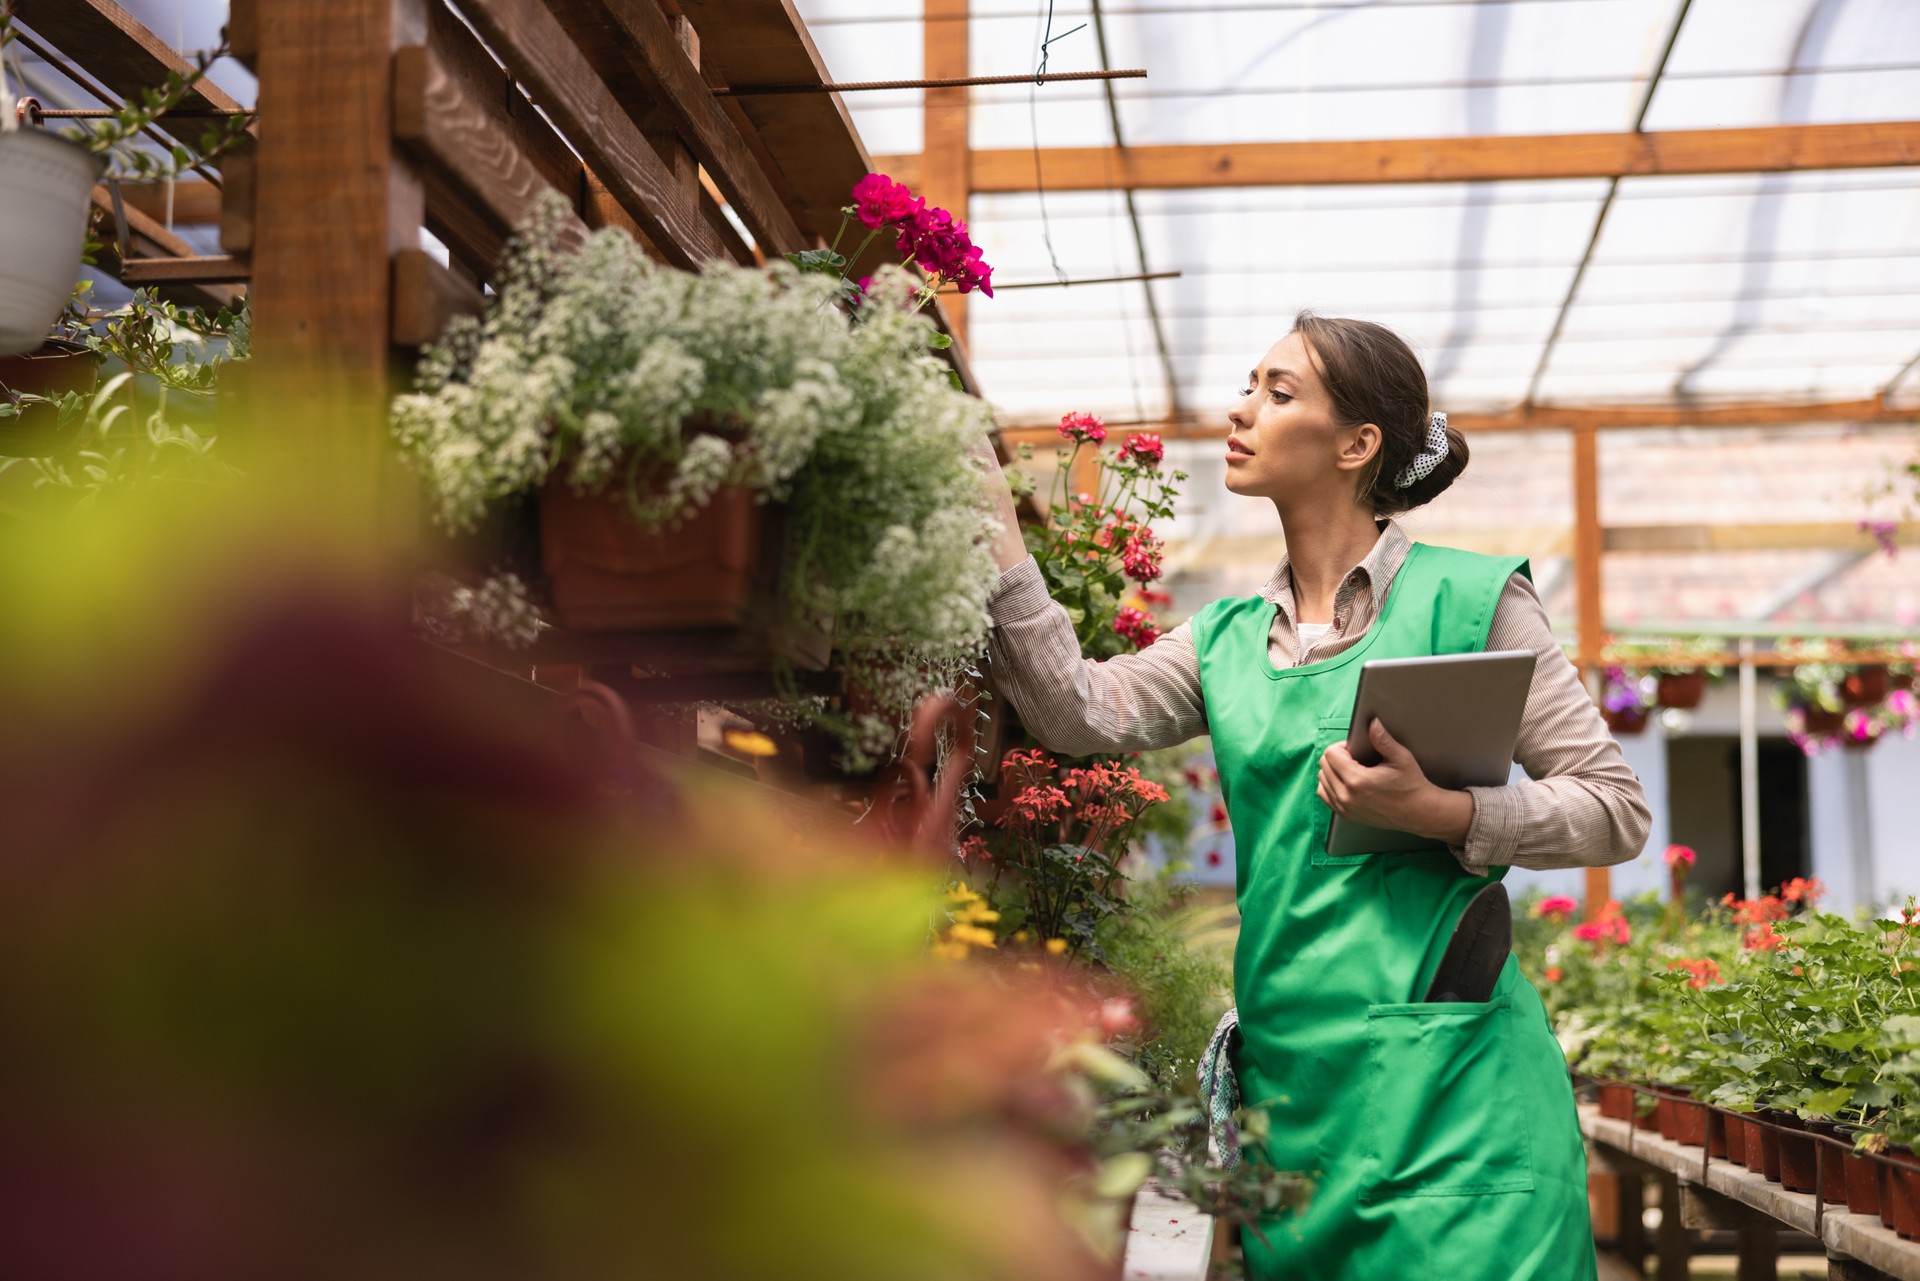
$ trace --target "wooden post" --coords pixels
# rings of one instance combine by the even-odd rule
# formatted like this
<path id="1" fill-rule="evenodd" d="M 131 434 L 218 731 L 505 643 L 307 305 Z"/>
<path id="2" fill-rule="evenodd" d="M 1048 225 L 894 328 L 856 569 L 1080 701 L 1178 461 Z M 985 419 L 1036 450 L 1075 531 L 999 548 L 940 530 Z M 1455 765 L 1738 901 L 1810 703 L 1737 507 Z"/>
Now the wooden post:
<path id="1" fill-rule="evenodd" d="M 1656 1240 L 1657 1274 L 1659 1281 L 1690 1281 L 1690 1234 L 1683 1221 L 1679 1179 L 1671 1174 L 1661 1176 L 1661 1220 Z"/>
<path id="2" fill-rule="evenodd" d="M 1618 1216 L 1615 1237 L 1617 1252 L 1636 1274 L 1644 1275 L 1646 1248 L 1644 1225 L 1644 1178 L 1641 1174 L 1624 1172 L 1617 1175 L 1618 1188 Z"/>
<path id="3" fill-rule="evenodd" d="M 340 528 L 379 538 L 378 502 L 388 455 L 385 408 L 390 376 L 390 264 L 396 251 L 417 249 L 424 212 L 423 184 L 409 163 L 394 152 L 392 55 L 403 45 L 425 43 L 427 31 L 421 0 L 277 0 L 258 5 L 255 30 L 260 112 L 273 126 L 262 129 L 256 156 L 251 285 L 256 365 L 250 387 L 258 407 L 272 406 L 273 432 L 255 431 L 255 458 L 325 486 Z"/>
<path id="4" fill-rule="evenodd" d="M 969 90 L 965 88 L 924 89 L 922 166 L 919 193 L 929 205 L 947 209 L 957 221 L 966 222 L 972 182 L 971 169 Z M 923 75 L 928 78 L 952 78 L 970 75 L 969 0 L 923 0 Z M 964 347 L 967 333 L 967 297 L 958 293 L 942 297 L 956 343 Z"/>
<path id="5" fill-rule="evenodd" d="M 1778 1248 L 1775 1229 L 1767 1227 L 1737 1229 L 1737 1281 L 1778 1281 Z"/>
<path id="6" fill-rule="evenodd" d="M 1597 428 L 1585 424 L 1573 430 L 1574 567 L 1577 609 L 1577 662 L 1585 679 L 1595 679 L 1605 642 L 1602 583 L 1603 532 L 1599 504 L 1599 476 Z M 1605 866 L 1586 869 L 1584 916 L 1588 921 L 1595 920 L 1610 897 L 1610 872 Z"/>

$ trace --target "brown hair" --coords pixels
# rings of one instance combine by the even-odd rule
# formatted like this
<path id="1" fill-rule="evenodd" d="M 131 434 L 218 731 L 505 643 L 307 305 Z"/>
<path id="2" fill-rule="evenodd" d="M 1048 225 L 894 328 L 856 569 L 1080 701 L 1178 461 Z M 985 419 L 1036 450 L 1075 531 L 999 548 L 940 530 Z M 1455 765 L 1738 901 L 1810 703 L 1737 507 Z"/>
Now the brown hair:
<path id="1" fill-rule="evenodd" d="M 1376 515 L 1392 515 L 1423 505 L 1440 495 L 1467 466 L 1470 451 L 1462 434 L 1450 426 L 1445 430 L 1450 450 L 1431 473 L 1405 489 L 1395 488 L 1394 479 L 1413 461 L 1425 443 L 1429 418 L 1428 385 L 1420 362 L 1404 340 L 1386 327 L 1362 320 L 1322 317 L 1304 309 L 1296 317 L 1293 329 L 1305 339 L 1331 397 L 1337 419 L 1345 427 L 1371 422 L 1381 430 L 1382 444 L 1360 482 L 1361 501 L 1370 503 Z"/>

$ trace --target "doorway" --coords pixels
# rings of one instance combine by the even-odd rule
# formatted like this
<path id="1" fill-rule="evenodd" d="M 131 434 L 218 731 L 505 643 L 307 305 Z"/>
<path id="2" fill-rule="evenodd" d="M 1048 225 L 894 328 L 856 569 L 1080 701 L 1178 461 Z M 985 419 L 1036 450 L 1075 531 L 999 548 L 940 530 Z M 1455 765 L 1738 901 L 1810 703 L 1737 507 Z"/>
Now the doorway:
<path id="1" fill-rule="evenodd" d="M 1694 848 L 1699 858 L 1689 883 L 1690 890 L 1709 900 L 1744 892 L 1740 855 L 1744 836 L 1740 800 L 1740 754 L 1738 737 L 1702 735 L 1667 739 L 1670 841 Z M 1766 893 L 1793 877 L 1809 875 L 1811 867 L 1807 761 L 1803 753 L 1784 738 L 1760 738 L 1758 756 L 1761 886 Z"/>

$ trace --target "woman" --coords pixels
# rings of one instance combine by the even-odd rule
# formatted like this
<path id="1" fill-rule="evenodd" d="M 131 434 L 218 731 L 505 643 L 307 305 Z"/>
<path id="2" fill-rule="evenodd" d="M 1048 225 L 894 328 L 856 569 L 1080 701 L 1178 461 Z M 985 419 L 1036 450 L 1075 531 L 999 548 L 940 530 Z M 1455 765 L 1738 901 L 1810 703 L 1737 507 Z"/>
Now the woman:
<path id="1" fill-rule="evenodd" d="M 1466 441 L 1429 410 L 1425 375 L 1407 344 L 1377 324 L 1303 314 L 1260 363 L 1228 421 L 1226 488 L 1274 503 L 1288 552 L 1257 597 L 1217 601 L 1140 653 L 1097 663 L 1081 660 L 1072 627 L 1022 548 L 1002 486 L 1001 579 L 992 601 L 995 676 L 1029 728 L 1049 749 L 1072 755 L 1160 748 L 1210 732 L 1236 842 L 1241 931 L 1234 966 L 1242 1043 L 1235 1060 L 1243 1100 L 1268 1108 L 1273 1128 L 1262 1158 L 1318 1178 L 1310 1207 L 1243 1236 L 1252 1276 L 1313 1281 L 1415 1277 L 1558 1281 L 1595 1276 L 1582 1149 L 1567 1072 L 1538 996 L 1509 960 L 1489 1003 L 1419 1003 L 1466 900 L 1510 865 L 1539 868 L 1613 864 L 1638 855 L 1650 825 L 1643 793 L 1552 633 L 1524 562 L 1414 544 L 1391 517 L 1437 497 L 1468 464 Z M 1370 733 L 1382 763 L 1365 767 L 1342 742 L 1365 659 L 1520 648 L 1539 655 L 1515 754 L 1531 781 L 1457 791 L 1438 788 L 1376 722 Z M 1324 841 L 1330 813 L 1446 842 L 1446 854 L 1328 856 Z"/>

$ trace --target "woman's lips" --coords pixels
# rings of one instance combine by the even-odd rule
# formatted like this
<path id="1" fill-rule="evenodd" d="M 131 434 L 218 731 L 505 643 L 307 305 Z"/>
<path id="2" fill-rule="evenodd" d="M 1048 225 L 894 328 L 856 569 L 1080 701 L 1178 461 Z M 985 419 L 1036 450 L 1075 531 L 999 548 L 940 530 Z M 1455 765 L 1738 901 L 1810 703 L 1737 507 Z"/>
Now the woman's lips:
<path id="1" fill-rule="evenodd" d="M 1229 436 L 1227 442 L 1227 450 L 1226 459 L 1230 462 L 1252 456 L 1252 451 L 1235 437 Z"/>

